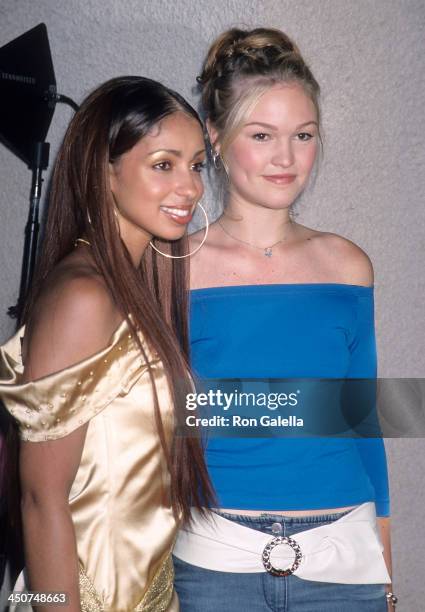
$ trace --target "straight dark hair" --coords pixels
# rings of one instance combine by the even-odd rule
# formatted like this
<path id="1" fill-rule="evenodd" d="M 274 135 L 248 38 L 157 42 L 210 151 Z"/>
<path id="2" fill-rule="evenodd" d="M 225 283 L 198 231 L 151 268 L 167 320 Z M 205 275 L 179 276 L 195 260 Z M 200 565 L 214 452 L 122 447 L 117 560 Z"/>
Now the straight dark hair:
<path id="1" fill-rule="evenodd" d="M 189 371 L 188 344 L 188 259 L 167 259 L 147 247 L 139 267 L 134 267 L 127 249 L 120 237 L 114 213 L 114 204 L 109 182 L 109 164 L 115 162 L 165 117 L 179 111 L 201 122 L 196 112 L 179 94 L 157 82 L 143 77 L 127 76 L 112 79 L 101 85 L 88 96 L 70 123 L 54 167 L 44 238 L 33 287 L 24 312 L 24 320 L 28 321 L 47 278 L 58 262 L 74 249 L 75 239 L 87 236 L 97 271 L 101 274 L 115 303 L 130 327 L 145 361 L 149 361 L 138 336 L 139 332 L 151 349 L 159 355 L 169 384 L 177 422 L 184 416 L 186 394 L 193 391 Z M 149 371 L 153 392 L 156 423 L 171 476 L 171 505 L 176 515 L 181 514 L 184 520 L 190 519 L 190 506 L 200 509 L 213 503 L 214 495 L 205 464 L 203 450 L 199 439 L 174 435 L 171 449 L 166 442 L 153 372 L 149 365 Z M 163 251 L 178 255 L 188 252 L 188 240 L 186 235 L 172 243 L 154 238 L 154 243 Z"/>

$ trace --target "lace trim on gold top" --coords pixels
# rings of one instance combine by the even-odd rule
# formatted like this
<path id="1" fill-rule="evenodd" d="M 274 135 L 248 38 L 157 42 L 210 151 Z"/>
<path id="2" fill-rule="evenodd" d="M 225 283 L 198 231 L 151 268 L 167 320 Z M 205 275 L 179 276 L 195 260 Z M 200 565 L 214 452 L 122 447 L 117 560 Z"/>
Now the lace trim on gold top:
<path id="1" fill-rule="evenodd" d="M 173 595 L 174 569 L 171 556 L 168 556 L 156 573 L 142 600 L 135 609 L 135 612 L 166 612 L 171 602 Z M 81 612 L 104 612 L 105 608 L 93 584 L 81 566 L 79 572 L 79 581 L 81 608 Z"/>
<path id="2" fill-rule="evenodd" d="M 166 612 L 171 602 L 173 594 L 174 572 L 174 568 L 171 556 L 168 556 L 156 573 L 151 583 L 142 600 L 136 609 L 136 612 Z"/>
<path id="3" fill-rule="evenodd" d="M 81 566 L 80 565 L 79 572 L 79 584 L 80 592 L 81 612 L 104 612 L 104 607 L 98 595 L 94 586 Z"/>

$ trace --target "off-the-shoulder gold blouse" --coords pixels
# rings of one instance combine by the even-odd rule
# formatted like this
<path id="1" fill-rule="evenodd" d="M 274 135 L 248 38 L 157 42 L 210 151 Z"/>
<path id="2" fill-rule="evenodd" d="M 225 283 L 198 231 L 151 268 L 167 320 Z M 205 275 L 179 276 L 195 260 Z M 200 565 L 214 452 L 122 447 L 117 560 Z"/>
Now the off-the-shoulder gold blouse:
<path id="1" fill-rule="evenodd" d="M 71 367 L 33 382 L 22 383 L 23 367 L 20 352 L 23 329 L 1 348 L 0 371 L 0 396 L 9 411 L 19 423 L 21 439 L 33 442 L 58 439 L 68 434 L 83 424 L 89 422 L 80 465 L 71 489 L 69 502 L 75 529 L 80 567 L 81 606 L 83 611 L 135 611 L 154 612 L 178 610 L 177 598 L 173 589 L 173 569 L 170 555 L 178 526 L 172 512 L 169 501 L 170 478 L 155 422 L 151 383 L 146 363 L 129 331 L 128 323 L 123 321 L 104 350 Z M 169 442 L 174 426 L 173 409 L 162 364 L 144 343 L 153 371 L 165 430 Z"/>

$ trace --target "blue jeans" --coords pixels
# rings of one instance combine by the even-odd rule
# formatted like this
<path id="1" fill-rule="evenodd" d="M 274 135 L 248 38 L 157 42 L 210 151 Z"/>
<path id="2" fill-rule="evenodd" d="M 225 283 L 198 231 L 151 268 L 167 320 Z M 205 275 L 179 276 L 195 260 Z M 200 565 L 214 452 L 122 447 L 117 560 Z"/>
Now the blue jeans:
<path id="1" fill-rule="evenodd" d="M 384 584 L 363 585 L 339 584 L 305 580 L 292 575 L 285 577 L 276 577 L 266 572 L 258 573 L 235 573 L 207 570 L 184 562 L 174 556 L 175 574 L 175 587 L 179 597 L 181 612 L 369 612 L 387 612 Z M 220 512 L 221 516 L 245 526 L 268 534 L 288 536 L 329 523 L 341 518 L 345 513 L 316 516 L 290 517 L 268 514 L 257 516 L 236 515 Z"/>

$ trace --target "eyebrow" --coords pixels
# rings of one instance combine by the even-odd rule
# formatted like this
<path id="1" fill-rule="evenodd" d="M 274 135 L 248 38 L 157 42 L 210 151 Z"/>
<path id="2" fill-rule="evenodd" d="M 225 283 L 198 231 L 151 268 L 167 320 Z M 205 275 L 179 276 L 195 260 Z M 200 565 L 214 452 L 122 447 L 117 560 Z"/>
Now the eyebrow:
<path id="1" fill-rule="evenodd" d="M 147 154 L 149 155 L 153 155 L 157 153 L 170 153 L 178 157 L 182 157 L 182 153 L 180 150 L 170 149 L 159 149 L 157 150 L 151 151 Z M 205 149 L 200 149 L 194 154 L 193 158 L 194 158 L 203 153 L 207 153 Z"/>
<path id="2" fill-rule="evenodd" d="M 245 127 L 257 125 L 273 130 L 277 131 L 278 128 L 275 126 L 267 123 L 259 122 L 251 122 L 244 125 L 244 127 Z M 317 121 L 311 120 L 298 125 L 295 129 L 299 129 L 308 125 L 313 124 L 317 126 L 318 128 L 318 124 Z"/>

